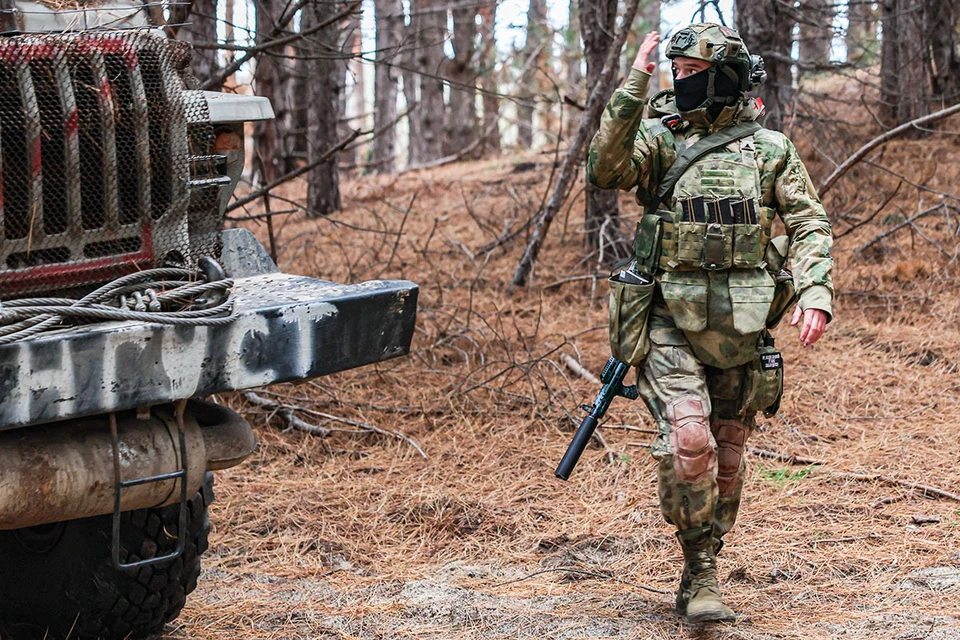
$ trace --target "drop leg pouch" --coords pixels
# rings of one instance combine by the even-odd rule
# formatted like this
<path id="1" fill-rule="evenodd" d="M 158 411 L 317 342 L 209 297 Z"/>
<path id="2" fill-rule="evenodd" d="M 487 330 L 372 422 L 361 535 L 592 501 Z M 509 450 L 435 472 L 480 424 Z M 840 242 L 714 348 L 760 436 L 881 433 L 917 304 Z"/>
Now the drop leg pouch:
<path id="1" fill-rule="evenodd" d="M 637 284 L 621 282 L 615 276 L 610 278 L 609 333 L 611 352 L 614 357 L 632 366 L 636 366 L 643 362 L 650 348 L 647 324 L 657 283 L 651 278 L 649 283 Z"/>
<path id="2" fill-rule="evenodd" d="M 766 416 L 771 417 L 778 412 L 783 393 L 783 366 L 782 357 L 773 344 L 772 338 L 767 341 L 762 340 L 755 359 L 746 366 L 743 392 L 741 402 L 741 415 L 763 412 Z"/>

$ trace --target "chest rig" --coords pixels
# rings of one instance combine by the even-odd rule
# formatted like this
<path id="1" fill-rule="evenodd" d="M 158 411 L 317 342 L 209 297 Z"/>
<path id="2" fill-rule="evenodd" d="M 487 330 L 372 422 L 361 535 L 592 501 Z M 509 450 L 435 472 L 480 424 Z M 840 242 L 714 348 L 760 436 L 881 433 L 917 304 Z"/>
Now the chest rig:
<path id="1" fill-rule="evenodd" d="M 677 134 L 678 159 L 664 177 L 654 203 L 656 210 L 648 209 L 638 228 L 636 250 L 638 262 L 644 258 L 647 266 L 665 271 L 749 269 L 762 266 L 775 211 L 762 205 L 760 169 L 757 160 L 753 134 L 760 126 L 746 122 L 705 137 L 686 139 Z"/>

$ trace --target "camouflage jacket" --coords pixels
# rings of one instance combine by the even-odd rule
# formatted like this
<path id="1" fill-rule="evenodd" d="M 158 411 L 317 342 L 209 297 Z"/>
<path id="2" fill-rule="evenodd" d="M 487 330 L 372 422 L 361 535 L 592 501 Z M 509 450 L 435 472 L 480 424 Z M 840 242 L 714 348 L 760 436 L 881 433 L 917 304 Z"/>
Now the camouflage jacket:
<path id="1" fill-rule="evenodd" d="M 801 309 L 819 309 L 832 316 L 832 234 L 829 221 L 794 145 L 781 133 L 761 128 L 748 142 L 735 142 L 724 149 L 725 157 L 710 153 L 687 169 L 663 208 L 675 211 L 678 199 L 691 195 L 724 196 L 758 189 L 760 204 L 777 213 L 783 222 L 790 241 L 790 256 Z M 642 118 L 649 74 L 633 68 L 624 86 L 615 91 L 606 108 L 589 151 L 587 169 L 589 181 L 600 188 L 635 189 L 639 204 L 649 204 L 658 184 L 681 150 L 711 132 L 741 121 L 754 120 L 758 114 L 753 102 L 725 108 L 713 123 L 693 117 L 679 132 L 672 132 L 657 118 Z M 668 275 L 672 281 L 702 282 L 708 291 L 705 306 L 684 309 L 667 301 L 675 317 L 687 313 L 694 320 L 678 318 L 677 325 L 684 329 L 695 351 L 707 365 L 725 367 L 740 364 L 742 351 L 751 351 L 757 335 L 734 330 L 728 293 L 739 274 L 732 270 Z M 753 157 L 749 169 L 742 163 L 740 173 L 759 176 L 747 178 L 749 185 L 714 179 L 712 169 L 723 169 L 747 147 Z M 668 94 L 660 92 L 650 110 L 658 115 L 677 111 Z"/>

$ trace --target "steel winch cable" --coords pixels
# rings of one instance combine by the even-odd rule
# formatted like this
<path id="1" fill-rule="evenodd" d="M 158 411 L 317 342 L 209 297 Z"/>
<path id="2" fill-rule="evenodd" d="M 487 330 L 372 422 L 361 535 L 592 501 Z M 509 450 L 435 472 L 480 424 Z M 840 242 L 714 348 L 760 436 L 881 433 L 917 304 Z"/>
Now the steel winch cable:
<path id="1" fill-rule="evenodd" d="M 164 267 L 142 271 L 124 276 L 102 286 L 79 299 L 53 297 L 21 299 L 0 302 L 0 345 L 9 344 L 30 338 L 42 332 L 72 326 L 74 321 L 90 322 L 98 320 L 135 321 L 184 326 L 217 326 L 229 324 L 235 319 L 233 311 L 232 279 L 224 277 L 222 270 L 212 259 L 201 258 L 199 272 L 177 267 Z"/>

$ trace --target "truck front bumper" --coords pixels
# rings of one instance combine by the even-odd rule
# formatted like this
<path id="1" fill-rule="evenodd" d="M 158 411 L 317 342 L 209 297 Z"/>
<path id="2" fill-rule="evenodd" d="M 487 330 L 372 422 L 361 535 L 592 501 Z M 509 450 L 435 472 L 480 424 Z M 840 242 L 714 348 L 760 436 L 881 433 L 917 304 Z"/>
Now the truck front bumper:
<path id="1" fill-rule="evenodd" d="M 418 287 L 409 281 L 372 281 L 350 285 L 342 285 L 306 277 L 273 272 L 236 278 L 234 287 L 236 320 L 227 326 L 183 327 L 135 322 L 108 322 L 47 333 L 22 342 L 0 346 L 0 430 L 159 404 L 181 399 L 284 382 L 312 378 L 404 355 L 409 351 L 415 321 Z"/>

